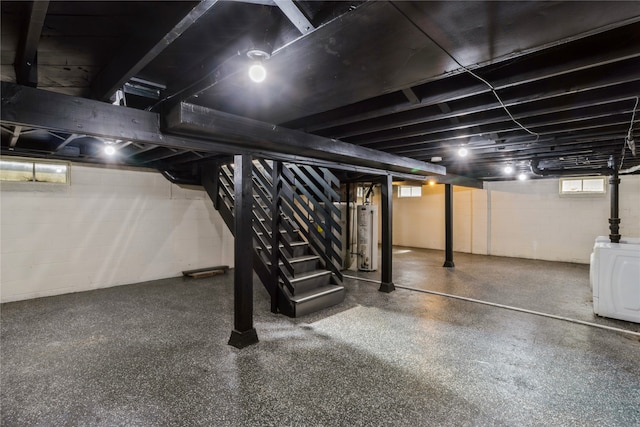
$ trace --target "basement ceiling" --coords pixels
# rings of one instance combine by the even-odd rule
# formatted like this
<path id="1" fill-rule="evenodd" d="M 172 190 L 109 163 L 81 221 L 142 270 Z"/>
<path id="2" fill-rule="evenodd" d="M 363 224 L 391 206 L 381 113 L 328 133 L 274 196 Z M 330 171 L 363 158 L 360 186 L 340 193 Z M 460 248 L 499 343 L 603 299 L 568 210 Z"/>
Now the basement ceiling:
<path id="1" fill-rule="evenodd" d="M 161 1 L 57 1 L 2 1 L 1 81 L 158 113 L 164 124 L 166 115 L 182 103 L 256 120 L 307 133 L 446 167 L 447 174 L 483 181 L 513 179 L 520 172 L 530 173 L 530 164 L 548 173 L 598 174 L 613 159 L 620 170 L 637 173 L 640 160 L 633 141 L 638 139 L 640 80 L 640 1 L 539 2 L 512 1 L 488 2 L 289 1 L 283 0 L 175 2 Z M 99 149 L 105 141 L 94 136 L 2 122 L 2 154 L 152 167 L 164 170 L 186 170 L 201 161 L 221 154 L 214 148 L 184 149 L 130 140 L 117 140 L 118 158 L 106 158 Z M 249 80 L 247 70 L 252 61 L 246 54 L 253 49 L 265 50 L 271 57 L 263 61 L 268 75 L 262 84 Z M 516 173 L 505 175 L 504 166 L 512 166 Z M 217 140 L 216 130 L 212 128 L 207 138 Z M 468 150 L 465 158 L 458 155 L 460 147 Z M 181 131 L 165 125 L 167 134 Z"/>

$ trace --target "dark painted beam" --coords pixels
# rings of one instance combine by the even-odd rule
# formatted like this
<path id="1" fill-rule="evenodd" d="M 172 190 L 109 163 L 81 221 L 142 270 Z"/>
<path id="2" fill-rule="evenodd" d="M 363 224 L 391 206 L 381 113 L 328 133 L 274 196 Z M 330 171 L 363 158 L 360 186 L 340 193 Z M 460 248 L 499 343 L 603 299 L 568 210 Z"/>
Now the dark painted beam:
<path id="1" fill-rule="evenodd" d="M 627 75 L 637 76 L 637 65 L 640 52 L 636 46 L 626 44 L 615 47 L 596 57 L 582 57 L 570 62 L 559 61 L 542 68 L 538 66 L 524 73 L 517 73 L 491 82 L 508 106 L 516 102 L 512 97 L 520 98 L 520 102 L 525 101 L 527 92 L 530 98 L 535 99 L 543 94 L 531 92 L 528 86 L 543 87 L 545 96 L 573 93 L 581 89 L 596 88 L 628 81 Z M 304 119 L 304 123 L 315 122 L 314 124 L 304 126 L 305 131 L 312 132 L 334 128 L 363 121 L 423 108 L 427 106 L 490 93 L 487 86 L 463 74 L 448 78 L 456 83 L 446 92 L 439 88 L 441 81 L 426 83 L 421 87 L 413 88 L 413 91 L 422 90 L 428 94 L 421 98 L 421 104 L 409 103 L 395 104 L 369 111 L 350 111 L 348 106 L 327 114 L 335 114 L 334 118 L 323 119 L 323 114 Z M 580 79 L 574 76 L 584 76 L 594 74 L 599 77 L 591 82 L 580 83 Z M 518 87 L 523 87 L 522 94 L 518 95 Z M 515 95 L 504 94 L 504 90 L 508 90 Z M 568 85 L 561 83 L 568 80 L 572 83 Z M 296 121 L 287 125 L 296 127 Z M 567 87 L 572 88 L 568 92 Z"/>
<path id="2" fill-rule="evenodd" d="M 38 82 L 37 59 L 37 50 L 48 8 L 49 0 L 42 1 L 32 1 L 30 4 L 24 27 L 24 31 L 17 49 L 14 67 L 16 75 L 16 81 L 20 84 L 36 87 Z"/>
<path id="3" fill-rule="evenodd" d="M 626 76 L 634 80 L 612 85 L 603 81 L 593 82 L 583 86 L 572 86 L 572 91 L 568 92 L 565 88 L 552 91 L 548 91 L 533 98 L 529 89 L 526 93 L 516 93 L 512 91 L 502 98 L 503 102 L 518 119 L 526 118 L 530 116 L 581 108 L 629 99 L 629 94 L 640 92 L 640 73 L 636 73 L 636 77 Z M 377 137 L 380 132 L 396 128 L 400 128 L 448 120 L 456 125 L 470 116 L 479 113 L 490 115 L 498 113 L 504 115 L 504 111 L 496 99 L 485 94 L 453 101 L 450 104 L 457 106 L 454 110 L 450 108 L 442 109 L 448 103 L 442 103 L 383 117 L 368 120 L 320 134 L 353 142 L 348 138 L 360 136 L 365 140 L 367 134 Z"/>
<path id="4" fill-rule="evenodd" d="M 169 29 L 151 22 L 145 23 L 144 32 L 144 37 L 139 36 L 126 44 L 126 48 L 104 68 L 92 83 L 91 96 L 95 99 L 106 101 L 132 77 L 139 72 L 202 17 L 214 7 L 218 0 L 203 0 L 196 6 L 177 24 Z"/>
<path id="5" fill-rule="evenodd" d="M 259 121 L 230 114 L 187 103 L 181 103 L 173 108 L 166 118 L 167 129 L 173 132 L 241 145 L 249 145 L 259 147 L 263 150 L 284 152 L 290 154 L 377 168 L 394 172 L 409 173 L 420 175 L 435 174 L 444 175 L 446 171 L 443 167 L 423 162 L 418 162 L 409 158 L 397 156 L 332 139 L 321 137 Z"/>
<path id="6" fill-rule="evenodd" d="M 0 110 L 0 121 L 5 124 L 52 130 L 72 134 L 77 133 L 111 139 L 130 140 L 139 143 L 149 144 L 149 149 L 161 146 L 191 151 L 225 154 L 252 153 L 256 156 L 294 162 L 321 165 L 325 167 L 383 175 L 388 170 L 392 171 L 394 176 L 413 178 L 435 175 L 443 175 L 447 172 L 444 167 L 381 152 L 264 123 L 207 109 L 199 110 L 193 119 L 200 119 L 209 133 L 205 139 L 201 133 L 192 137 L 163 133 L 160 128 L 160 117 L 157 113 L 113 105 L 107 103 L 40 90 L 2 81 L 0 88 L 2 102 Z M 216 125 L 217 132 L 212 133 L 210 125 Z M 183 106 L 176 107 L 178 117 Z"/>
<path id="7" fill-rule="evenodd" d="M 381 262 L 381 282 L 379 291 L 389 293 L 396 289 L 393 283 L 392 264 L 392 209 L 393 189 L 392 185 L 393 179 L 391 175 L 382 176 L 381 189 L 382 217 Z"/>
<path id="8" fill-rule="evenodd" d="M 443 267 L 455 267 L 453 259 L 453 184 L 445 184 L 445 261 Z"/>
<path id="9" fill-rule="evenodd" d="M 470 115 L 457 125 L 453 125 L 444 121 L 434 125 L 410 126 L 377 133 L 376 136 L 348 140 L 348 142 L 365 146 L 376 149 L 385 149 L 399 146 L 403 149 L 416 144 L 422 144 L 425 139 L 431 141 L 438 141 L 455 137 L 468 137 L 472 135 L 479 136 L 494 133 L 518 132 L 522 131 L 501 109 L 491 112 L 483 112 Z M 617 120 L 617 116 L 622 116 L 628 121 L 633 110 L 635 98 L 626 97 L 621 99 L 614 99 L 612 103 L 599 102 L 595 101 L 592 105 L 562 108 L 550 108 L 523 114 L 514 114 L 514 117 L 533 131 L 541 134 L 553 132 L 555 127 L 565 131 L 571 128 L 574 123 L 587 122 L 592 124 L 599 120 L 603 125 L 607 125 Z"/>

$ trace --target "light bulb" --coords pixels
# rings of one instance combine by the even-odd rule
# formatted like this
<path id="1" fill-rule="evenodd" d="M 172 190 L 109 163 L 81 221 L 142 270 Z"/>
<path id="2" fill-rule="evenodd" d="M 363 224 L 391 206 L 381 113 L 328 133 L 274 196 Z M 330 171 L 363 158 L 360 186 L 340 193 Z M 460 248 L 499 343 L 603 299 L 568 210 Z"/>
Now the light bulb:
<path id="1" fill-rule="evenodd" d="M 458 154 L 460 157 L 464 157 L 467 156 L 468 152 L 468 150 L 466 148 L 462 147 L 458 150 Z"/>
<path id="2" fill-rule="evenodd" d="M 104 149 L 105 154 L 110 155 L 110 156 L 115 154 L 116 151 L 114 147 L 110 145 L 107 145 Z"/>
<path id="3" fill-rule="evenodd" d="M 518 175 L 518 179 L 522 181 L 527 179 L 527 175 L 525 173 L 521 173 Z"/>
<path id="4" fill-rule="evenodd" d="M 259 64 L 254 64 L 250 66 L 249 71 L 249 76 L 251 80 L 257 83 L 259 83 L 265 80 L 267 74 L 266 70 L 263 65 L 258 63 Z"/>
<path id="5" fill-rule="evenodd" d="M 513 167 L 508 165 L 504 167 L 504 173 L 508 175 L 512 174 L 513 172 Z"/>

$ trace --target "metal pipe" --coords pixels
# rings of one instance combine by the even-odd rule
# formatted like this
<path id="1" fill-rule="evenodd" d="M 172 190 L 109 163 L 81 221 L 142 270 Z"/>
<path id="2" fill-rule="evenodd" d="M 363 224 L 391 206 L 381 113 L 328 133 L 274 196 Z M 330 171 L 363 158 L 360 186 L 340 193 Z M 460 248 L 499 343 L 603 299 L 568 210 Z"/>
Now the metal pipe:
<path id="1" fill-rule="evenodd" d="M 581 168 L 563 169 L 542 169 L 538 168 L 539 160 L 531 160 L 529 164 L 532 173 L 539 176 L 550 177 L 570 176 L 591 175 L 612 175 L 618 172 L 610 166 L 604 167 Z"/>
<path id="2" fill-rule="evenodd" d="M 614 174 L 609 178 L 610 188 L 610 215 L 609 222 L 610 234 L 609 236 L 611 243 L 619 243 L 621 236 L 619 233 L 619 225 L 621 221 L 619 217 L 619 185 L 620 181 L 617 169 L 614 168 Z M 610 159 L 610 164 L 615 163 L 615 159 Z"/>
<path id="3" fill-rule="evenodd" d="M 186 185 L 201 186 L 202 184 L 200 179 L 187 179 L 175 176 L 171 172 L 164 170 L 160 170 L 160 173 L 168 180 L 173 184 L 182 185 Z"/>

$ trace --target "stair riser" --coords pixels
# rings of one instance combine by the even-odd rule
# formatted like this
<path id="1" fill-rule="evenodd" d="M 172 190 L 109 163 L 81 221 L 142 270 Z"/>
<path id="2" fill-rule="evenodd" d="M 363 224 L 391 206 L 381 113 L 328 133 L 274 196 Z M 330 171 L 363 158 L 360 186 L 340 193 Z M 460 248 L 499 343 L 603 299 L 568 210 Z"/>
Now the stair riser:
<path id="1" fill-rule="evenodd" d="M 345 297 L 345 293 L 344 288 L 338 291 L 299 303 L 296 303 L 294 307 L 295 313 L 295 317 L 299 317 L 341 303 Z"/>
<path id="2" fill-rule="evenodd" d="M 318 265 L 318 260 L 316 259 L 311 259 L 313 260 L 291 263 L 294 268 L 294 272 L 295 274 L 299 274 L 312 271 L 317 269 Z"/>
<path id="3" fill-rule="evenodd" d="M 308 254 L 309 249 L 307 245 L 304 245 L 300 246 L 292 246 L 293 252 L 290 257 L 299 257 Z M 283 248 L 283 252 L 287 253 L 289 252 L 287 248 Z"/>
<path id="4" fill-rule="evenodd" d="M 326 274 L 318 277 L 314 277 L 306 279 L 301 281 L 297 281 L 293 283 L 294 289 L 294 294 L 298 294 L 326 285 L 330 284 L 331 276 L 330 274 Z"/>

